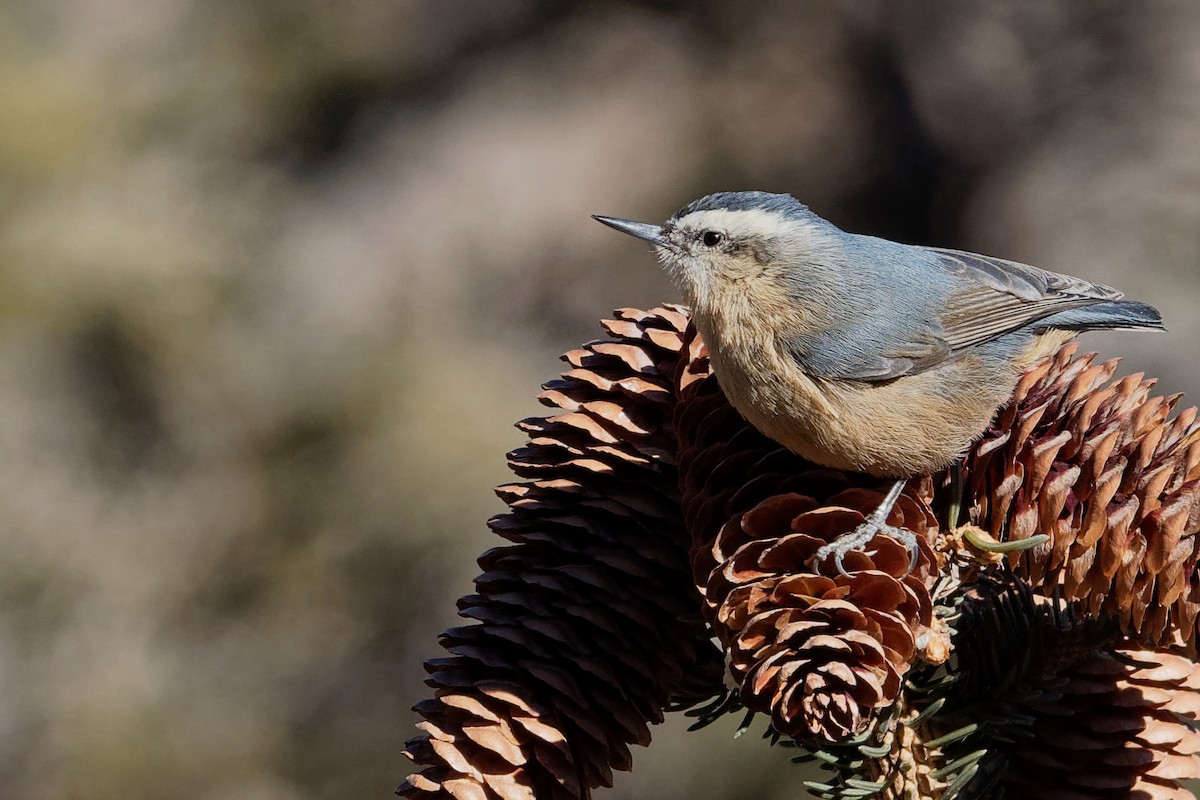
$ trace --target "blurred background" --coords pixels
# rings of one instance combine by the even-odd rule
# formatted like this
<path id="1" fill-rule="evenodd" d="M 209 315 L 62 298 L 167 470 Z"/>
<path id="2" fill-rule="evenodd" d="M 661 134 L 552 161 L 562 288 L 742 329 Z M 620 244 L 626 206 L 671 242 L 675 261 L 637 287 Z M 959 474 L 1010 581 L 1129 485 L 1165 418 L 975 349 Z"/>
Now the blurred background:
<path id="1" fill-rule="evenodd" d="M 1169 336 L 1092 336 L 1087 346 L 1125 355 L 1125 369 L 1160 375 L 1164 390 L 1200 395 L 1195 344 L 1200 328 L 1200 4 L 1125 0 L 1055 3 L 534 0 L 0 0 L 0 784 L 5 798 L 385 798 L 409 769 L 400 755 L 437 632 L 455 622 L 453 599 L 469 591 L 476 554 L 497 543 L 482 523 L 501 508 L 490 488 L 507 477 L 502 454 L 522 441 L 510 423 L 535 412 L 537 385 L 559 373 L 558 353 L 599 334 L 594 322 L 615 307 L 678 299 L 645 248 L 590 221 L 590 212 L 661 221 L 689 199 L 716 190 L 787 190 L 842 227 L 909 241 L 973 249 L 1112 283 L 1164 310 Z M 732 723 L 691 735 L 672 719 L 606 798 L 802 798 L 795 768 L 753 736 L 731 741 Z"/>

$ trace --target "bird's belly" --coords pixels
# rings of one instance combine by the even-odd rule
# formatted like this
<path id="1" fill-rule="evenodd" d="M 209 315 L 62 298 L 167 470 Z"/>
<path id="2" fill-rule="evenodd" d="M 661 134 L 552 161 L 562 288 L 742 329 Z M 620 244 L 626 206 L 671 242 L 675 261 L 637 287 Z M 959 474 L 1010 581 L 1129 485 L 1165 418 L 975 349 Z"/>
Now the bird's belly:
<path id="1" fill-rule="evenodd" d="M 829 467 L 887 477 L 907 477 L 934 472 L 954 462 L 985 429 L 999 407 L 1011 394 L 1019 372 L 1008 365 L 992 365 L 967 355 L 921 373 L 882 383 L 825 380 L 809 377 L 791 364 L 777 364 L 773 376 L 734 376 L 738 369 L 714 363 L 719 381 L 734 407 L 764 434 L 811 461 Z"/>

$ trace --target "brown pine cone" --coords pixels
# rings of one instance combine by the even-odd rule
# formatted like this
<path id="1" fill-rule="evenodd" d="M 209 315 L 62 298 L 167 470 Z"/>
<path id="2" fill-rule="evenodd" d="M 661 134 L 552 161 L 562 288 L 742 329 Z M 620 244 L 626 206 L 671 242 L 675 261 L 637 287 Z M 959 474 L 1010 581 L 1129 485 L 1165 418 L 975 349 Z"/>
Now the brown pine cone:
<path id="1" fill-rule="evenodd" d="M 1054 692 L 1046 696 L 1039 716 L 1028 725 L 1030 736 L 1017 741 L 1008 753 L 1000 790 L 987 797 L 1058 800 L 1100 800 L 1117 797 L 1146 800 L 1189 800 L 1194 796 L 1180 786 L 1178 781 L 1200 779 L 1200 734 L 1193 728 L 1200 719 L 1200 671 L 1195 663 L 1181 656 L 1129 646 L 1094 654 L 1061 673 Z"/>
<path id="2" fill-rule="evenodd" d="M 812 563 L 817 548 L 860 524 L 882 499 L 882 494 L 853 487 L 821 503 L 800 494 L 778 495 L 725 524 L 711 549 L 719 567 L 710 573 L 705 592 L 709 619 L 729 654 L 730 670 L 747 708 L 769 714 L 775 731 L 796 738 L 839 742 L 866 730 L 876 710 L 892 705 L 899 693 L 902 679 L 917 655 L 919 641 L 932 637 L 932 604 L 928 588 L 938 570 L 928 540 L 938 528 L 928 506 L 906 495 L 896 504 L 889 522 L 919 534 L 919 563 L 910 574 L 907 548 L 889 537 L 880 535 L 872 543 L 873 555 L 851 552 L 845 562 L 849 576 L 838 574 L 832 562 Z"/>
<path id="3" fill-rule="evenodd" d="M 970 453 L 964 465 L 972 520 L 998 537 L 1017 541 L 1041 532 L 1051 535 L 1050 542 L 1011 558 L 1018 572 L 1043 592 L 1060 591 L 1065 600 L 1081 599 L 1090 612 L 1115 615 L 1125 632 L 1149 644 L 1168 644 L 1181 639 L 1194 649 L 1197 615 L 1200 610 L 1200 583 L 1195 579 L 1200 511 L 1200 428 L 1195 407 L 1167 420 L 1179 398 L 1150 396 L 1153 383 L 1135 375 L 1109 383 L 1117 363 L 1093 364 L 1093 356 L 1076 357 L 1074 343 L 1023 377 L 1012 401 Z"/>
<path id="4" fill-rule="evenodd" d="M 1200 736 L 1192 729 L 1200 712 L 1200 667 L 1180 655 L 1140 647 L 1119 634 L 1112 621 L 1089 616 L 1081 606 L 1038 595 L 1015 573 L 1002 568 L 954 591 L 954 657 L 952 671 L 922 667 L 911 673 L 902 703 L 912 711 L 926 710 L 907 724 L 912 764 L 933 766 L 924 794 L 896 794 L 910 780 L 913 770 L 884 772 L 878 762 L 868 768 L 871 778 L 889 777 L 888 797 L 960 797 L 964 800 L 1167 798 L 1188 797 L 1177 781 L 1200 777 Z M 907 754 L 902 749 L 887 756 L 893 762 Z"/>
<path id="5" fill-rule="evenodd" d="M 426 663 L 437 696 L 416 706 L 426 735 L 410 741 L 406 753 L 425 769 L 409 777 L 398 791 L 406 797 L 503 798 L 581 798 L 594 786 L 611 785 L 611 769 L 630 768 L 629 743 L 648 744 L 648 723 L 661 721 L 663 709 L 691 691 L 699 699 L 719 691 L 722 665 L 700 617 L 687 559 L 689 540 L 680 518 L 671 417 L 675 394 L 673 380 L 686 317 L 680 309 L 662 308 L 647 312 L 624 309 L 603 326 L 614 337 L 565 354 L 572 369 L 546 386 L 541 401 L 563 411 L 549 418 L 525 420 L 518 426 L 530 434 L 530 444 L 510 454 L 512 470 L 529 481 L 497 489 L 512 511 L 490 521 L 494 531 L 516 544 L 484 553 L 476 593 L 459 601 L 460 612 L 477 623 L 445 632 L 441 643 L 454 655 Z"/>

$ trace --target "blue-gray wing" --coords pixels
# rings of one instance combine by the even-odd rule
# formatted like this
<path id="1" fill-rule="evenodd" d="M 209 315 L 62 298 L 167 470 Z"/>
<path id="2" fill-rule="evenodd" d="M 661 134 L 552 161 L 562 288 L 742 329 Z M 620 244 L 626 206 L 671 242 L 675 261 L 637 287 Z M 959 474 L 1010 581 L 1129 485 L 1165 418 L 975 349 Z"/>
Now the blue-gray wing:
<path id="1" fill-rule="evenodd" d="M 1039 320 L 1062 311 L 1121 299 L 1124 295 L 1114 288 L 1015 262 L 959 251 L 937 248 L 924 248 L 938 256 L 936 265 L 962 279 L 960 287 L 950 295 L 938 318 L 951 355 L 1027 326 Z"/>
<path id="2" fill-rule="evenodd" d="M 926 317 L 899 326 L 895 320 L 869 319 L 856 329 L 796 338 L 790 347 L 794 356 L 807 373 L 820 377 L 873 382 L 884 381 L 924 371 L 981 344 L 1026 327 L 1042 319 L 1067 310 L 1119 300 L 1123 295 L 1113 288 L 1015 262 L 959 251 L 937 248 L 919 248 L 932 256 L 932 268 L 950 277 L 950 289 L 936 309 Z"/>

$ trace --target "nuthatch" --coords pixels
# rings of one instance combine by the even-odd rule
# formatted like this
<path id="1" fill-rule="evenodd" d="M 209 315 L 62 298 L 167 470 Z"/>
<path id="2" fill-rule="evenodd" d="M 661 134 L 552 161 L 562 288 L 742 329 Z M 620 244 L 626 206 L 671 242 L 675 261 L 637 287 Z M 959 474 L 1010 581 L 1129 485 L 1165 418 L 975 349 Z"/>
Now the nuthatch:
<path id="1" fill-rule="evenodd" d="M 816 464 L 897 480 L 884 502 L 859 529 L 820 549 L 817 560 L 833 555 L 840 571 L 845 553 L 862 546 L 882 530 L 906 542 L 915 563 L 917 545 L 912 535 L 885 523 L 908 478 L 939 470 L 957 461 L 1013 392 L 1019 376 L 1081 331 L 1100 329 L 1163 330 L 1160 314 L 1150 305 L 1125 300 L 1116 289 L 1010 261 L 948 249 L 913 246 L 842 231 L 788 195 L 757 192 L 712 193 L 687 205 L 661 226 L 596 215 L 599 222 L 655 244 L 659 258 L 685 294 L 722 390 L 736 410 L 765 435 Z"/>

